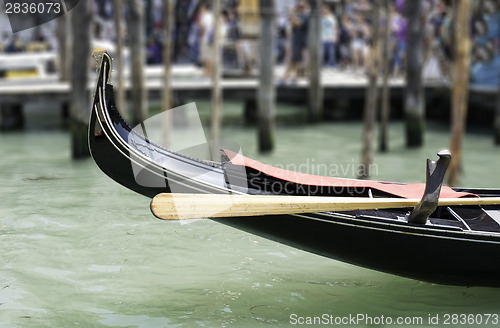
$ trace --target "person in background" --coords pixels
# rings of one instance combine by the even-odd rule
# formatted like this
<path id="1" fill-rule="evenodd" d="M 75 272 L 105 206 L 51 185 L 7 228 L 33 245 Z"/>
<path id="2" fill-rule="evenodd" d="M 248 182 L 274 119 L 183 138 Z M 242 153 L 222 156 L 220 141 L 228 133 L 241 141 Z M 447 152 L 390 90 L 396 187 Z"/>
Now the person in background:
<path id="1" fill-rule="evenodd" d="M 150 12 L 153 28 L 153 33 L 157 33 L 157 34 L 161 33 L 163 26 L 163 4 L 161 0 L 154 0 L 152 1 L 151 12 Z"/>
<path id="2" fill-rule="evenodd" d="M 355 22 L 352 28 L 353 38 L 351 45 L 353 58 L 354 72 L 357 74 L 361 73 L 361 68 L 366 66 L 367 41 L 369 32 L 363 17 L 359 16 L 355 17 Z"/>
<path id="3" fill-rule="evenodd" d="M 288 38 L 288 19 L 286 13 L 281 13 L 278 17 L 276 21 L 277 38 L 276 43 L 276 60 L 279 65 L 288 61 L 288 48 L 289 48 L 287 40 Z"/>
<path id="4" fill-rule="evenodd" d="M 188 9 L 188 16 L 190 20 L 190 25 L 189 32 L 187 37 L 187 41 L 189 46 L 189 57 L 192 62 L 201 68 L 202 64 L 200 58 L 200 39 L 201 33 L 199 23 L 199 7 L 200 5 L 198 0 L 191 0 L 190 5 Z"/>
<path id="5" fill-rule="evenodd" d="M 288 66 L 282 81 L 285 82 L 289 77 L 292 84 L 296 83 L 299 73 L 300 66 L 303 61 L 303 53 L 307 45 L 308 21 L 308 16 L 305 10 L 305 2 L 302 0 L 297 1 L 295 9 L 290 12 L 290 22 L 292 27 L 291 32 L 291 54 L 290 65 Z"/>
<path id="6" fill-rule="evenodd" d="M 5 31 L 2 35 L 2 38 L 0 44 L 0 51 L 4 52 L 6 49 L 6 48 L 10 42 L 9 34 L 6 32 Z"/>
<path id="7" fill-rule="evenodd" d="M 162 62 L 162 52 L 160 44 L 155 37 L 150 37 L 148 41 L 147 47 L 146 50 L 146 61 L 148 65 L 152 65 L 159 64 Z"/>
<path id="8" fill-rule="evenodd" d="M 432 32 L 435 39 L 439 40 L 441 37 L 441 28 L 446 18 L 447 13 L 446 12 L 446 8 L 445 4 L 441 1 L 437 1 L 430 15 L 430 17 L 429 22 L 432 28 Z"/>
<path id="9" fill-rule="evenodd" d="M 406 19 L 403 15 L 404 3 L 395 4 L 397 7 L 394 13 L 393 24 L 393 28 L 395 32 L 397 40 L 396 52 L 395 52 L 393 68 L 393 72 L 395 76 L 399 76 L 402 72 L 402 68 L 405 56 L 406 46 L 406 39 L 407 23 Z"/>
<path id="10" fill-rule="evenodd" d="M 200 41 L 201 59 L 203 62 L 204 68 L 203 73 L 203 77 L 210 77 L 211 75 L 213 63 L 213 45 L 214 29 L 215 19 L 213 14 L 207 2 L 203 2 L 200 7 L 199 21 L 200 35 Z"/>
<path id="11" fill-rule="evenodd" d="M 441 43 L 444 54 L 447 61 L 451 62 L 453 59 L 453 49 L 452 45 L 453 39 L 453 18 L 452 9 L 447 6 L 444 2 L 442 2 L 443 10 L 442 14 L 443 16 L 443 21 L 440 27 L 440 35 Z"/>
<path id="12" fill-rule="evenodd" d="M 232 10 L 228 10 L 230 11 L 227 11 L 226 22 L 226 26 L 227 30 L 226 32 L 228 41 L 231 42 L 236 42 L 240 39 L 241 33 L 240 33 L 238 16 L 236 12 Z"/>
<path id="13" fill-rule="evenodd" d="M 351 62 L 352 57 L 351 46 L 351 30 L 352 26 L 349 19 L 349 15 L 344 15 L 341 20 L 339 38 L 339 43 L 340 65 L 342 69 L 347 69 Z"/>
<path id="14" fill-rule="evenodd" d="M 6 53 L 12 53 L 21 52 L 23 49 L 24 48 L 22 43 L 19 40 L 17 35 L 15 34 L 13 34 L 11 38 L 9 38 L 8 42 L 5 47 L 4 50 Z"/>
<path id="15" fill-rule="evenodd" d="M 332 68 L 336 65 L 336 47 L 338 31 L 338 26 L 337 21 L 335 17 L 331 12 L 329 5 L 323 5 L 322 11 L 321 26 L 322 50 L 323 50 L 322 57 L 324 62 L 324 66 Z"/>

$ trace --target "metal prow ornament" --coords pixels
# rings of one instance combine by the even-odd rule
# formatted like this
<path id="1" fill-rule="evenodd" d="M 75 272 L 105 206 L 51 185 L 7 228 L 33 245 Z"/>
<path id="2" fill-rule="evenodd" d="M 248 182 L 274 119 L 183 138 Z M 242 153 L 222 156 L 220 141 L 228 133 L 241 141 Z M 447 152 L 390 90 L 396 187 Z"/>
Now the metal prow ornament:
<path id="1" fill-rule="evenodd" d="M 438 153 L 439 159 L 436 161 L 427 160 L 426 179 L 425 191 L 420 201 L 411 212 L 408 217 L 408 223 L 425 224 L 429 216 L 434 212 L 437 207 L 441 189 L 445 174 L 451 159 L 451 154 L 449 150 L 443 150 Z"/>

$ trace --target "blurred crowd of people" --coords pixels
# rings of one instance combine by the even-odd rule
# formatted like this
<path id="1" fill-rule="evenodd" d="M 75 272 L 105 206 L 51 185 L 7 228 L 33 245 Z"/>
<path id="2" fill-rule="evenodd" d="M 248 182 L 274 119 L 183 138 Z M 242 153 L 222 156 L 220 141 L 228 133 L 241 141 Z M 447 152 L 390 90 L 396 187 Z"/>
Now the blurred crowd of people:
<path id="1" fill-rule="evenodd" d="M 45 36 L 45 34 L 41 28 L 35 28 L 34 32 L 27 37 L 26 36 L 20 37 L 16 34 L 6 32 L 2 33 L 2 36 L 0 42 L 0 52 L 9 53 L 30 52 L 49 51 L 54 47 L 54 43 L 51 43 Z"/>
<path id="2" fill-rule="evenodd" d="M 205 0 L 176 0 L 174 16 L 175 22 L 173 35 L 171 35 L 173 47 L 173 59 L 177 62 L 184 62 L 189 61 L 203 67 L 204 76 L 210 76 L 212 69 L 212 46 L 214 38 L 215 15 L 213 11 L 213 1 Z M 152 65 L 162 63 L 163 29 L 163 9 L 164 1 L 160 0 L 143 1 L 145 9 L 147 42 L 146 47 L 146 63 Z M 222 39 L 231 42 L 239 40 L 238 18 L 238 0 L 222 0 L 221 32 Z M 98 23 L 96 32 L 97 38 L 105 38 L 113 40 L 115 36 L 113 21 L 113 13 L 112 0 L 94 0 L 95 16 Z M 128 14 L 126 5 L 124 15 L 126 20 Z"/>
<path id="3" fill-rule="evenodd" d="M 324 68 L 348 70 L 360 75 L 365 72 L 370 58 L 369 46 L 375 32 L 372 27 L 372 12 L 373 2 L 368 0 L 346 0 L 343 7 L 339 2 L 331 2 L 325 1 L 321 10 L 321 20 L 322 62 Z M 281 83 L 294 83 L 299 75 L 305 74 L 301 67 L 307 67 L 307 35 L 309 10 L 307 1 L 297 0 L 294 7 L 285 12 L 281 13 L 277 20 L 277 33 L 278 37 L 277 46 L 277 61 L 286 64 L 287 68 Z M 428 74 L 445 74 L 452 54 L 451 49 L 452 32 L 451 28 L 452 14 L 448 1 L 442 0 L 425 0 L 425 48 L 426 64 L 431 65 L 433 71 Z M 406 46 L 407 22 L 405 11 L 405 0 L 390 0 L 388 16 L 382 12 L 379 32 L 381 36 L 387 23 L 390 35 L 389 44 L 389 57 L 391 73 L 396 76 L 404 74 Z"/>
<path id="4" fill-rule="evenodd" d="M 369 61 L 369 45 L 375 33 L 372 28 L 371 16 L 373 0 L 356 0 L 332 1 L 324 0 L 321 10 L 321 45 L 323 65 L 326 69 L 351 71 L 356 74 L 363 74 Z M 214 33 L 215 17 L 212 6 L 213 1 L 199 0 L 177 0 L 175 10 L 175 24 L 173 38 L 174 49 L 173 54 L 176 62 L 189 60 L 204 67 L 204 75 L 209 77 L 212 66 L 212 45 Z M 285 1 L 288 7 L 278 8 L 276 19 L 277 38 L 276 43 L 276 61 L 286 67 L 282 82 L 291 84 L 306 73 L 308 29 L 310 10 L 308 1 L 304 0 Z M 447 0 L 425 0 L 426 15 L 425 42 L 428 56 L 439 58 L 439 66 L 446 70 L 446 63 L 451 57 L 451 10 Z M 390 61 L 392 74 L 401 75 L 404 71 L 407 25 L 404 10 L 406 0 L 390 0 L 389 14 L 381 16 L 381 32 L 388 23 L 390 30 Z M 240 66 L 248 64 L 249 43 L 242 39 L 239 8 L 240 0 L 223 0 L 221 20 L 223 44 L 234 49 L 236 60 Z M 159 64 L 162 60 L 163 0 L 158 0 L 144 1 L 146 16 L 147 32 L 146 59 L 148 64 Z M 113 15 L 113 0 L 93 0 L 94 34 L 97 39 L 106 39 L 113 42 L 115 38 Z M 6 52 L 21 51 L 27 49 L 16 36 L 3 34 L 1 49 Z M 44 35 L 42 29 L 37 29 L 32 38 L 47 45 L 47 50 L 56 48 L 55 33 Z M 256 45 L 257 40 L 250 40 Z M 127 12 L 125 5 L 125 17 Z"/>

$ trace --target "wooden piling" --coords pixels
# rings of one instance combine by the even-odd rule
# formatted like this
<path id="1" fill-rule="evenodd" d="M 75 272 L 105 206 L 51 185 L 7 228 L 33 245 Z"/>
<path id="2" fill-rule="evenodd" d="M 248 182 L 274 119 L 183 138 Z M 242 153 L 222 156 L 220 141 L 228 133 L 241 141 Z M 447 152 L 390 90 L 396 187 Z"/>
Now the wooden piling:
<path id="1" fill-rule="evenodd" d="M 211 149 L 211 156 L 212 160 L 217 160 L 220 154 L 217 144 L 220 139 L 221 117 L 221 106 L 222 92 L 220 84 L 221 74 L 221 24 L 222 14 L 221 1 L 217 0 L 213 1 L 214 29 L 213 35 L 214 35 L 212 48 L 213 46 L 212 60 L 213 58 L 212 72 L 211 107 L 211 138 L 213 143 Z"/>
<path id="2" fill-rule="evenodd" d="M 71 27 L 70 19 L 70 15 L 66 14 L 62 14 L 56 21 L 57 23 L 56 34 L 58 42 L 58 53 L 59 59 L 58 63 L 59 79 L 64 82 L 69 82 L 71 77 L 72 48 Z M 61 104 L 61 115 L 65 123 L 67 123 L 69 115 L 70 107 L 69 101 L 63 101 Z M 63 9 L 66 13 L 66 7 L 64 1 L 60 3 L 63 4 Z"/>
<path id="3" fill-rule="evenodd" d="M 309 63 L 309 89 L 308 91 L 309 117 L 310 122 L 317 122 L 321 120 L 323 113 L 323 89 L 321 83 L 321 45 L 321 8 L 323 1 L 321 0 L 312 0 L 310 3 L 310 12 L 308 26 L 308 41 Z"/>
<path id="4" fill-rule="evenodd" d="M 424 59 L 424 46 L 425 20 L 425 0 L 413 0 L 411 1 L 406 1 L 404 5 L 407 18 L 407 35 L 406 58 L 406 85 L 404 105 L 406 118 L 406 143 L 408 147 L 419 147 L 423 145 L 424 140 L 425 118 L 425 102 L 423 85 L 422 80 L 422 71 Z"/>
<path id="5" fill-rule="evenodd" d="M 361 160 L 361 166 L 358 171 L 358 178 L 366 178 L 370 177 L 370 168 L 373 161 L 373 147 L 374 131 L 376 118 L 378 98 L 378 88 L 377 84 L 379 63 L 380 59 L 379 46 L 379 40 L 380 2 L 381 0 L 375 0 L 372 5 L 372 40 L 370 48 L 370 59 L 368 71 L 368 85 L 366 91 L 364 113 L 364 123 L 363 140 Z"/>
<path id="6" fill-rule="evenodd" d="M 122 117 L 127 118 L 128 111 L 126 101 L 126 93 L 124 75 L 123 46 L 123 11 L 122 0 L 114 0 L 114 22 L 116 34 L 116 39 L 115 60 L 114 65 L 117 78 L 117 87 L 116 91 L 117 95 L 116 99 L 116 103 Z"/>
<path id="7" fill-rule="evenodd" d="M 0 105 L 0 130 L 5 131 L 21 130 L 24 127 L 25 121 L 23 110 L 23 105 L 20 103 L 4 103 Z"/>
<path id="8" fill-rule="evenodd" d="M 390 116 L 390 90 L 388 83 L 390 72 L 390 64 L 389 66 L 391 44 L 390 39 L 390 24 L 391 16 L 390 18 L 389 0 L 382 0 L 385 14 L 385 24 L 383 32 L 382 49 L 382 59 L 381 57 L 382 65 L 383 83 L 382 90 L 381 113 L 380 131 L 379 148 L 380 152 L 386 152 L 388 149 L 388 124 Z"/>
<path id="9" fill-rule="evenodd" d="M 259 46 L 260 56 L 259 79 L 259 84 L 257 92 L 259 125 L 258 140 L 259 152 L 267 152 L 273 150 L 274 146 L 275 112 L 275 98 L 274 73 L 274 42 L 275 38 L 274 19 L 275 11 L 274 0 L 259 0 L 260 22 L 260 33 Z"/>
<path id="10" fill-rule="evenodd" d="M 258 121 L 258 111 L 257 107 L 256 98 L 254 97 L 252 98 L 248 98 L 244 100 L 243 105 L 243 116 L 245 125 L 250 126 L 257 125 Z"/>
<path id="11" fill-rule="evenodd" d="M 447 183 L 451 186 L 456 186 L 458 182 L 462 153 L 463 136 L 465 132 L 468 104 L 469 82 L 471 43 L 470 32 L 471 0 L 460 0 L 455 3 L 457 4 L 455 20 L 454 39 L 461 41 L 454 42 L 454 59 L 452 69 L 453 88 L 452 91 L 452 126 L 450 146 L 452 157 L 448 170 L 449 174 Z"/>
<path id="12" fill-rule="evenodd" d="M 129 42 L 131 61 L 131 94 L 132 102 L 131 121 L 134 126 L 143 122 L 147 117 L 147 97 L 145 85 L 145 75 L 144 71 L 145 61 L 145 48 L 146 44 L 145 39 L 145 30 L 144 11 L 142 5 L 142 1 L 138 0 L 126 0 L 129 8 L 129 20 L 128 28 Z"/>
<path id="13" fill-rule="evenodd" d="M 172 81 L 171 73 L 171 69 L 173 49 L 173 32 L 175 16 L 174 14 L 175 6 L 175 0 L 168 0 L 164 2 L 163 15 L 163 26 L 164 40 L 162 53 L 163 67 L 163 78 L 164 86 L 162 96 L 162 110 L 168 110 L 172 108 L 173 104 Z"/>
<path id="14" fill-rule="evenodd" d="M 163 79 L 164 87 L 162 91 L 161 107 L 163 111 L 167 111 L 173 107 L 172 77 L 171 76 L 171 63 L 173 43 L 173 31 L 175 15 L 174 16 L 175 4 L 175 0 L 168 0 L 164 2 L 163 15 L 164 40 L 162 53 L 163 63 Z M 169 115 L 164 114 L 162 117 L 162 145 L 168 148 L 171 144 L 171 129 L 173 125 L 173 122 Z"/>
<path id="15" fill-rule="evenodd" d="M 72 158 L 84 158 L 90 155 L 87 138 L 88 122 L 90 114 L 90 97 L 88 87 L 88 75 L 91 47 L 91 33 L 90 29 L 92 20 L 91 3 L 88 1 L 80 1 L 75 9 L 69 13 L 71 16 L 73 41 L 72 48 L 71 77 L 70 106 L 70 129 L 72 141 Z"/>
<path id="16" fill-rule="evenodd" d="M 58 42 L 58 52 L 59 60 L 58 64 L 59 76 L 60 80 L 66 82 L 70 80 L 71 66 L 71 62 L 72 38 L 68 36 L 71 32 L 70 15 L 68 14 L 63 14 L 56 20 L 57 26 L 56 34 Z"/>

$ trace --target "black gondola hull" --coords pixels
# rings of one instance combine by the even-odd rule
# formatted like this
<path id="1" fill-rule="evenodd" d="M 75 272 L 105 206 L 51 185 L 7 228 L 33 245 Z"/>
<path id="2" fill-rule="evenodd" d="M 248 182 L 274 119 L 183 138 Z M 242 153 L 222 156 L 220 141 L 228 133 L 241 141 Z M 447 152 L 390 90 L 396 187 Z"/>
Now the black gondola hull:
<path id="1" fill-rule="evenodd" d="M 500 233 L 468 230 L 452 225 L 413 225 L 401 219 L 404 215 L 405 209 L 392 211 L 390 216 L 378 211 L 364 211 L 341 213 L 313 213 L 309 214 L 212 219 L 218 222 L 272 240 L 310 252 L 349 263 L 397 275 L 435 283 L 471 286 L 491 286 L 500 287 Z M 135 135 L 119 115 L 114 105 L 112 86 L 108 83 L 111 61 L 105 54 L 102 61 L 93 105 L 89 131 L 89 143 L 92 156 L 100 169 L 119 184 L 150 198 L 162 192 L 215 193 L 225 193 L 233 191 L 227 186 L 224 167 L 212 163 L 195 160 L 153 145 L 147 140 Z M 163 158 L 163 165 L 149 159 L 147 152 L 142 149 L 152 149 Z M 200 178 L 192 179 L 189 172 L 203 172 Z M 436 216 L 436 222 L 449 222 L 444 218 Z M 249 188 L 248 193 L 260 193 L 261 190 Z M 472 214 L 479 209 L 464 209 Z M 160 181 L 157 186 L 147 181 Z M 134 166 L 141 168 L 138 173 Z"/>

